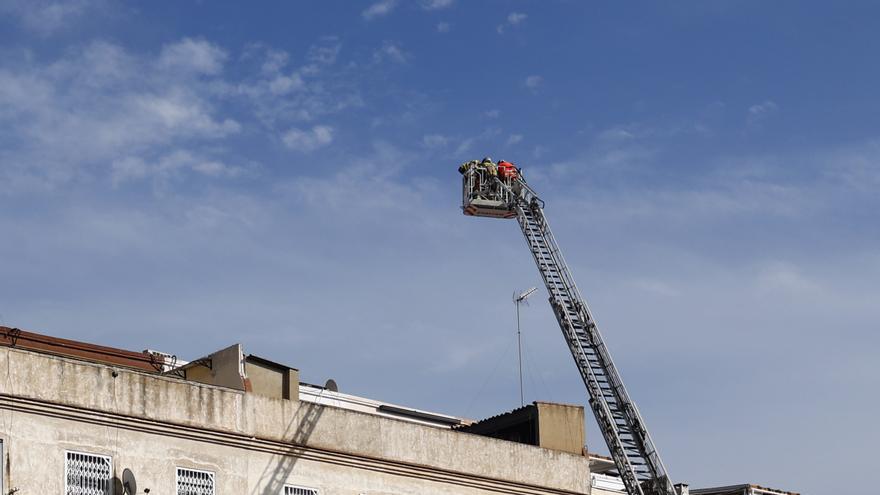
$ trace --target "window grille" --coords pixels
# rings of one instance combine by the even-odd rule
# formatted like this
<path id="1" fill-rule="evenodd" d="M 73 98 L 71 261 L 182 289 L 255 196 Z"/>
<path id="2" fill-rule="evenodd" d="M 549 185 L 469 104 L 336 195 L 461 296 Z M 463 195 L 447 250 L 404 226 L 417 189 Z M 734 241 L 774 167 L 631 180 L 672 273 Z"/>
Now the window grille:
<path id="1" fill-rule="evenodd" d="M 177 468 L 177 495 L 214 495 L 214 473 L 212 472 L 189 469 L 181 468 Z"/>
<path id="2" fill-rule="evenodd" d="M 112 495 L 112 463 L 110 457 L 84 453 L 67 451 L 66 455 L 65 470 L 65 495 Z"/>
<path id="3" fill-rule="evenodd" d="M 284 485 L 284 495 L 319 495 L 318 489 L 307 488 L 288 485 Z"/>

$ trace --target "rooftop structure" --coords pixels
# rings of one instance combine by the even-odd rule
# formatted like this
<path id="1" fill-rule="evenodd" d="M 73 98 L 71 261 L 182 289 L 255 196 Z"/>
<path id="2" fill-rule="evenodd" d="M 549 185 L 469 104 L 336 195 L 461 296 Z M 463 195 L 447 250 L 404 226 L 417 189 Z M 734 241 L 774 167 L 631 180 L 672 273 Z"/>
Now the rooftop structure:
<path id="1" fill-rule="evenodd" d="M 455 427 L 457 431 L 465 432 L 572 453 L 578 455 L 583 455 L 586 451 L 584 443 L 584 410 L 582 406 L 537 401 L 518 409 L 476 422 Z"/>

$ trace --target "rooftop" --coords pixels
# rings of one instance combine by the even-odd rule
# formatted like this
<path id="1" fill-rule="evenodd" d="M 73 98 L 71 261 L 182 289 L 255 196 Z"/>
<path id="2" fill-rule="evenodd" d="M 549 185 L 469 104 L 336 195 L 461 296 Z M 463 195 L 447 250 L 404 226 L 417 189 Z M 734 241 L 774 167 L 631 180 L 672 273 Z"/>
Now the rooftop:
<path id="1" fill-rule="evenodd" d="M 473 421 L 462 418 L 408 407 L 340 392 L 331 387 L 315 385 L 298 381 L 298 369 L 251 354 L 245 356 L 238 345 L 189 361 L 180 360 L 175 355 L 153 350 L 133 351 L 54 337 L 20 329 L 0 326 L 0 346 L 14 347 L 42 353 L 136 370 L 140 372 L 229 387 L 274 397 L 290 399 L 295 394 L 300 401 L 324 405 L 443 428 L 469 424 Z M 213 372 L 227 364 L 238 369 L 240 360 L 244 362 L 244 369 L 238 370 L 237 376 L 223 381 L 202 371 L 207 369 Z M 295 382 L 298 388 L 297 392 L 283 391 L 284 376 L 296 376 Z M 231 361 L 228 355 L 230 348 L 232 352 Z"/>

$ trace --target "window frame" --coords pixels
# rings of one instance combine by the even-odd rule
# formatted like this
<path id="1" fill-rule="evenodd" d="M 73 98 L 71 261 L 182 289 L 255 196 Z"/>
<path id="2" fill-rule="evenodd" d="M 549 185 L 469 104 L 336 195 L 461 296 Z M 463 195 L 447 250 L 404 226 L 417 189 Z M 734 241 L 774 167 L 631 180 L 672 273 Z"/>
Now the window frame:
<path id="1" fill-rule="evenodd" d="M 174 495 L 179 495 L 180 485 L 181 471 L 184 471 L 192 473 L 206 474 L 210 476 L 211 482 L 211 495 L 216 495 L 216 473 L 213 471 L 179 466 L 175 466 L 175 484 Z"/>
<path id="2" fill-rule="evenodd" d="M 320 495 L 321 493 L 320 489 L 311 487 L 301 486 L 303 485 L 283 484 L 281 495 L 288 495 L 288 489 L 293 490 L 305 490 L 311 492 L 306 495 Z M 302 495 L 293 493 L 290 495 Z"/>
<path id="3" fill-rule="evenodd" d="M 114 478 L 114 469 L 112 456 L 102 454 L 73 450 L 65 450 L 64 467 L 64 494 L 68 495 L 69 464 L 71 460 L 69 455 L 79 455 L 93 457 L 102 459 L 106 461 L 109 467 L 108 490 L 108 495 L 114 495 L 115 488 L 113 480 Z"/>

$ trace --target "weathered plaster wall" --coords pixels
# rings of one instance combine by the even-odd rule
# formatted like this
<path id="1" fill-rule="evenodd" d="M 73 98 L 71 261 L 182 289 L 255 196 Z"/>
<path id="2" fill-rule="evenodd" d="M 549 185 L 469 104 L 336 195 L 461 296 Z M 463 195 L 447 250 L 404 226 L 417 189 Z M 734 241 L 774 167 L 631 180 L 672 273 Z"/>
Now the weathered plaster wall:
<path id="1" fill-rule="evenodd" d="M 538 412 L 538 421 L 539 445 L 544 448 L 553 449 L 582 455 L 584 448 L 585 431 L 584 426 L 584 409 L 577 406 L 543 402 L 535 402 Z"/>

